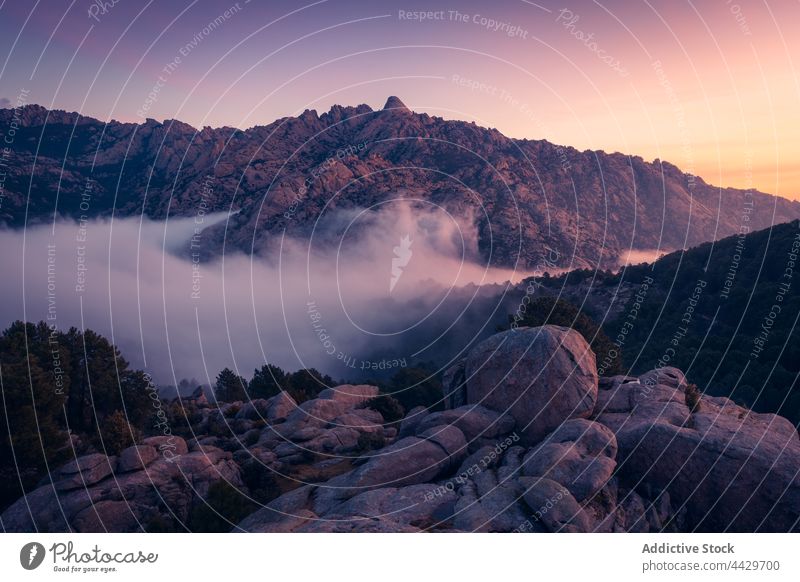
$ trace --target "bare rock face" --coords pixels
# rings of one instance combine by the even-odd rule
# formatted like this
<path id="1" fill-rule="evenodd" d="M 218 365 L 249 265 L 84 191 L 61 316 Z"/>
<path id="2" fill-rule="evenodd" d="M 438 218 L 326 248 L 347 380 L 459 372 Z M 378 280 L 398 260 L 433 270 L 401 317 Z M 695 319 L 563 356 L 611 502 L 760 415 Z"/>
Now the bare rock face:
<path id="1" fill-rule="evenodd" d="M 321 514 L 361 492 L 372 489 L 410 485 L 433 481 L 440 474 L 455 470 L 466 455 L 466 441 L 459 428 L 450 427 L 434 427 L 419 437 L 408 437 L 380 450 L 358 469 L 330 480 L 316 492 L 314 506 L 315 513 Z"/>
<path id="2" fill-rule="evenodd" d="M 398 488 L 390 487 L 360 493 L 346 502 L 338 506 L 322 520 L 318 520 L 315 524 L 306 524 L 299 531 L 331 531 L 331 522 L 350 523 L 349 528 L 362 531 L 369 527 L 369 522 L 379 521 L 386 527 L 386 531 L 403 531 L 407 528 L 422 528 L 435 527 L 443 517 L 449 516 L 446 507 L 455 503 L 455 494 L 449 491 L 438 492 L 436 484 L 418 484 Z"/>
<path id="3" fill-rule="evenodd" d="M 268 400 L 268 404 L 266 412 L 266 418 L 271 422 L 277 422 L 285 420 L 292 411 L 297 408 L 297 405 L 293 398 L 287 393 L 283 391 L 282 392 Z"/>
<path id="4" fill-rule="evenodd" d="M 527 476 L 544 477 L 559 482 L 567 488 L 577 501 L 589 500 L 601 490 L 610 479 L 616 466 L 617 442 L 612 431 L 599 423 L 581 419 L 568 420 L 552 433 L 539 445 L 528 453 L 523 462 L 523 474 Z"/>
<path id="5" fill-rule="evenodd" d="M 208 408 L 196 427 L 215 428 L 212 434 L 198 429 L 189 444 L 178 436 L 155 436 L 122 451 L 119 458 L 96 454 L 84 455 L 57 469 L 34 490 L 1 513 L 0 523 L 6 531 L 139 531 L 166 519 L 185 520 L 210 496 L 212 486 L 224 482 L 246 494 L 264 490 L 264 471 L 282 475 L 297 488 L 286 491 L 282 483 L 271 489 L 263 507 L 241 520 L 233 531 L 282 532 L 400 532 L 433 531 L 526 532 L 797 531 L 800 526 L 800 440 L 792 423 L 778 416 L 752 413 L 723 398 L 688 393 L 682 371 L 668 367 L 634 376 L 597 379 L 593 354 L 580 334 L 564 328 L 546 326 L 502 333 L 476 346 L 459 367 L 466 404 L 440 412 L 412 408 L 397 428 L 387 426 L 381 412 L 360 406 L 379 392 L 372 386 L 337 386 L 298 406 L 284 394 L 224 413 Z M 225 435 L 218 428 L 228 426 L 237 429 Z"/>
<path id="6" fill-rule="evenodd" d="M 588 417 L 592 413 L 597 395 L 598 378 L 594 354 L 579 332 L 566 328 L 548 325 L 536 328 L 520 328 L 497 334 L 478 344 L 470 353 L 466 362 L 467 402 L 472 405 L 480 405 L 501 413 L 508 413 L 516 422 L 517 429 L 526 444 L 535 444 L 568 419 Z"/>
<path id="7" fill-rule="evenodd" d="M 99 452 L 78 458 L 61 468 L 56 475 L 54 487 L 60 491 L 68 491 L 91 486 L 112 474 L 117 465 L 117 457 L 107 457 Z"/>
<path id="8" fill-rule="evenodd" d="M 171 518 L 186 520 L 192 505 L 207 494 L 211 484 L 223 479 L 235 487 L 242 485 L 238 466 L 231 460 L 231 454 L 210 447 L 174 457 L 174 461 L 159 456 L 152 445 L 141 445 L 124 450 L 119 463 L 116 458 L 98 454 L 81 457 L 63 467 L 54 474 L 65 477 L 54 486 L 48 483 L 39 487 L 7 508 L 0 517 L 4 530 L 10 532 L 48 531 L 53 532 L 103 532 L 107 531 L 124 532 L 142 531 L 155 518 Z"/>
<path id="9" fill-rule="evenodd" d="M 722 398 L 702 397 L 692 411 L 686 404 L 686 381 L 679 369 L 664 368 L 633 377 L 602 378 L 599 392 L 592 354 L 580 336 L 562 328 L 547 327 L 506 332 L 476 347 L 464 365 L 468 404 L 442 412 L 413 409 L 402 423 L 399 440 L 355 459 L 352 468 L 332 478 L 287 493 L 241 522 L 236 530 L 285 532 L 472 531 L 495 532 L 670 532 L 698 530 L 717 531 L 790 531 L 798 529 L 800 450 L 796 429 L 782 417 L 751 413 Z M 314 412 L 318 418 L 340 413 L 332 422 L 297 424 L 294 440 L 330 435 L 337 420 L 363 429 L 379 419 L 360 409 L 341 412 L 331 399 L 303 404 L 303 413 Z M 297 410 L 287 422 L 290 426 L 301 416 Z"/>
<path id="10" fill-rule="evenodd" d="M 383 108 L 384 111 L 391 110 L 403 112 L 411 112 L 408 108 L 398 97 L 394 96 L 390 96 L 387 100 Z"/>
<path id="11" fill-rule="evenodd" d="M 444 372 L 442 383 L 444 390 L 444 399 L 445 407 L 449 409 L 454 409 L 463 406 L 466 402 L 466 389 L 465 366 L 466 358 L 460 360 Z"/>
<path id="12" fill-rule="evenodd" d="M 154 446 L 159 452 L 168 457 L 172 457 L 188 453 L 188 446 L 186 442 L 183 438 L 173 435 L 166 435 L 162 436 L 156 436 L 145 438 L 142 444 Z"/>
<path id="13" fill-rule="evenodd" d="M 124 449 L 120 454 L 117 470 L 121 473 L 138 470 L 144 468 L 157 459 L 159 455 L 156 450 L 152 445 L 137 445 Z"/>
<path id="14" fill-rule="evenodd" d="M 426 417 L 430 415 L 429 411 L 423 406 L 417 406 L 408 411 L 401 423 L 398 435 L 401 438 L 408 436 L 412 436 L 417 432 L 417 428 Z"/>
<path id="15" fill-rule="evenodd" d="M 581 151 L 540 140 L 512 140 L 496 130 L 410 111 L 397 97 L 390 97 L 381 111 L 362 105 L 352 107 L 334 106 L 324 114 L 311 111 L 243 131 L 224 128 L 198 130 L 178 121 L 134 123 L 107 122 L 32 105 L 17 110 L 0 109 L 0 127 L 19 122 L 14 157 L 8 165 L 0 222 L 20 226 L 27 220 L 42 221 L 53 214 L 53 199 L 49 196 L 27 197 L 27 191 L 71 193 L 59 199 L 59 214 L 77 219 L 82 213 L 77 195 L 89 177 L 97 183 L 89 218 L 108 216 L 194 216 L 205 176 L 214 176 L 216 185 L 206 200 L 210 211 L 228 210 L 231 192 L 239 191 L 240 212 L 223 229 L 209 231 L 216 251 L 233 246 L 245 252 L 265 250 L 286 225 L 284 217 L 314 169 L 324 166 L 291 219 L 301 232 L 310 233 L 328 201 L 335 198 L 337 209 L 369 208 L 394 198 L 400 188 L 417 194 L 464 219 L 483 207 L 491 228 L 479 229 L 479 249 L 491 249 L 491 262 L 534 268 L 549 256 L 548 246 L 576 266 L 593 267 L 601 260 L 616 265 L 618 256 L 629 249 L 682 248 L 739 232 L 742 202 L 754 200 L 751 226 L 755 229 L 800 218 L 800 203 L 746 190 L 725 189 L 725 204 L 719 205 L 720 189 L 696 179 L 689 189 L 685 173 L 670 163 L 599 151 Z M 606 212 L 609 195 L 614 201 L 614 213 Z M 52 147 L 42 150 L 38 143 L 47 141 Z M 480 192 L 480 208 L 474 200 L 474 192 Z M 586 216 L 605 217 L 601 220 L 582 220 Z M 84 163 L 92 155 L 96 164 Z M 582 194 L 578 205 L 575 188 Z"/>
<path id="16" fill-rule="evenodd" d="M 269 407 L 269 401 L 264 399 L 257 398 L 245 402 L 235 416 L 236 420 L 260 420 L 266 417 Z"/>
<path id="17" fill-rule="evenodd" d="M 401 425 L 400 440 L 364 454 L 342 473 L 286 493 L 238 524 L 236 531 L 329 532 L 481 531 L 486 532 L 670 532 L 699 530 L 720 531 L 792 531 L 800 514 L 797 489 L 800 447 L 794 426 L 778 416 L 749 413 L 724 398 L 701 397 L 693 412 L 687 408 L 683 373 L 669 367 L 634 377 L 604 378 L 598 393 L 592 366 L 581 367 L 587 346 L 562 328 L 545 328 L 544 333 L 522 329 L 525 350 L 514 343 L 496 340 L 491 353 L 512 370 L 498 384 L 508 400 L 508 415 L 486 405 L 496 391 L 486 391 L 481 405 L 471 403 L 445 412 L 411 411 Z M 548 370 L 562 377 L 557 386 L 570 385 L 573 404 L 567 409 L 548 409 L 535 391 L 521 390 L 517 369 L 527 369 L 531 387 L 540 385 L 531 370 Z M 544 409 L 556 425 L 526 442 L 513 405 L 524 400 L 529 404 L 522 412 L 534 417 Z M 351 408 L 334 419 L 368 428 L 374 412 Z M 327 424 L 303 425 L 291 438 L 321 437 L 336 430 L 330 420 Z M 467 384 L 502 372 L 489 356 L 489 372 L 470 367 L 474 353 L 466 361 Z M 330 416 L 335 412 L 330 398 L 304 404 L 305 411 Z M 544 392 L 557 401 L 559 392 L 546 383 Z M 543 347 L 536 347 L 536 334 L 547 338 Z M 575 408 L 592 419 L 573 417 Z M 526 367 L 508 365 L 507 361 L 524 362 Z M 596 410 L 579 404 L 597 402 Z M 540 354 L 527 362 L 529 352 Z"/>
<path id="18" fill-rule="evenodd" d="M 509 433 L 514 429 L 515 421 L 510 415 L 504 415 L 479 405 L 468 405 L 456 409 L 432 413 L 420 421 L 416 428 L 418 434 L 438 425 L 452 425 L 460 429 L 471 448 L 475 448 L 482 443 Z"/>
<path id="19" fill-rule="evenodd" d="M 618 473 L 629 482 L 668 492 L 673 503 L 686 507 L 686 527 L 700 531 L 794 531 L 800 523 L 800 443 L 795 427 L 785 419 L 771 414 L 758 414 L 736 405 L 727 398 L 703 397 L 694 412 L 685 404 L 683 375 L 672 368 L 646 374 L 635 380 L 612 381 L 600 399 L 608 404 L 596 419 L 615 430 L 620 450 Z"/>
<path id="20" fill-rule="evenodd" d="M 357 407 L 378 395 L 378 387 L 366 385 L 342 385 L 323 390 L 317 398 L 304 402 L 298 406 L 283 399 L 283 393 L 266 402 L 268 426 L 254 439 L 259 446 L 273 451 L 280 463 L 287 465 L 297 465 L 307 463 L 317 454 L 334 455 L 350 455 L 357 452 L 364 438 L 373 443 L 385 443 L 392 433 L 383 426 L 384 419 L 379 412 Z M 272 401 L 279 403 L 285 410 L 279 415 L 269 414 L 277 404 Z"/>
<path id="21" fill-rule="evenodd" d="M 477 532 L 510 532 L 519 528 L 528 520 L 529 514 L 522 499 L 525 488 L 518 480 L 520 463 L 521 447 L 512 447 L 502 450 L 502 456 L 496 453 L 497 449 L 488 446 L 479 450 L 464 461 L 456 476 L 448 481 L 454 483 L 459 495 L 454 511 L 453 524 L 458 531 Z"/>
<path id="22" fill-rule="evenodd" d="M 532 518 L 539 523 L 543 524 L 547 531 L 555 533 L 583 533 L 591 531 L 591 520 L 582 507 L 566 488 L 561 484 L 546 478 L 534 477 L 522 477 L 519 482 L 525 489 L 524 497 L 525 501 L 533 513 Z"/>

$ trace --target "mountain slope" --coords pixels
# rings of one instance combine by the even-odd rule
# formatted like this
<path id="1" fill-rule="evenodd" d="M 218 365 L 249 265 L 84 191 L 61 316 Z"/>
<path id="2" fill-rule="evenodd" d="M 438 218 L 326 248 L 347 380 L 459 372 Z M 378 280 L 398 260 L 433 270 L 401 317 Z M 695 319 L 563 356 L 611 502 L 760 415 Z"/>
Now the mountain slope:
<path id="1" fill-rule="evenodd" d="M 209 240 L 246 251 L 267 249 L 274 234 L 308 235 L 316 220 L 337 211 L 365 208 L 399 197 L 416 199 L 420 205 L 435 205 L 466 222 L 476 222 L 480 256 L 493 264 L 535 268 L 548 258 L 561 268 L 614 264 L 627 249 L 684 248 L 737 232 L 745 214 L 754 229 L 800 217 L 800 204 L 761 193 L 713 187 L 667 163 L 648 163 L 638 157 L 577 150 L 543 141 L 509 139 L 496 130 L 411 112 L 396 98 L 390 98 L 385 109 L 335 106 L 322 116 L 313 111 L 243 131 L 227 128 L 197 130 L 179 121 L 107 124 L 72 113 L 49 111 L 37 105 L 0 111 L 0 125 L 19 124 L 12 147 L 0 220 L 13 226 L 40 221 L 59 215 L 74 217 L 147 215 L 154 218 L 219 210 L 240 209 L 227 226 L 219 226 Z"/>
<path id="2" fill-rule="evenodd" d="M 800 370 L 800 274 L 798 270 L 800 250 L 800 222 L 794 221 L 741 236 L 735 236 L 665 256 L 651 264 L 631 266 L 614 275 L 601 272 L 579 271 L 543 281 L 542 292 L 559 296 L 581 307 L 603 326 L 608 336 L 616 343 L 625 365 L 634 374 L 662 366 L 675 366 L 685 371 L 687 378 L 709 395 L 730 397 L 758 411 L 780 414 L 800 424 L 800 392 L 797 381 Z M 601 376 L 605 365 L 598 361 Z"/>

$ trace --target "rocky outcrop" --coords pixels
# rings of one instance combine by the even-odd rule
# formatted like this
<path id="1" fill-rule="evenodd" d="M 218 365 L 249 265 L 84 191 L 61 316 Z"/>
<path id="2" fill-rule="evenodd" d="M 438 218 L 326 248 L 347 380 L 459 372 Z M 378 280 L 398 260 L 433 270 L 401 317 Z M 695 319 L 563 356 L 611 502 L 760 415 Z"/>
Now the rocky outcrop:
<path id="1" fill-rule="evenodd" d="M 697 531 L 791 531 L 800 525 L 800 441 L 795 427 L 785 419 L 775 415 L 754 413 L 735 404 L 727 398 L 703 397 L 693 412 L 686 404 L 683 374 L 674 368 L 665 368 L 634 379 L 618 377 L 605 384 L 600 397 L 604 405 L 596 419 L 614 429 L 620 449 L 618 474 L 639 489 L 664 490 L 686 510 L 687 526 Z"/>
<path id="2" fill-rule="evenodd" d="M 457 427 L 464 435 L 471 449 L 477 448 L 483 443 L 492 442 L 499 437 L 511 433 L 515 426 L 515 421 L 511 416 L 490 410 L 479 405 L 467 405 L 456 409 L 432 413 L 421 419 L 415 427 L 415 432 L 418 434 L 434 427 L 444 425 L 451 425 Z"/>
<path id="3" fill-rule="evenodd" d="M 469 352 L 464 366 L 467 403 L 445 411 L 410 410 L 396 431 L 367 402 L 379 392 L 372 386 L 337 386 L 288 411 L 287 396 L 204 409 L 201 425 L 215 417 L 233 432 L 229 435 L 200 435 L 188 443 L 176 437 L 151 437 L 111 458 L 101 454 L 85 455 L 54 471 L 42 485 L 0 515 L 6 531 L 136 531 L 165 518 L 181 522 L 210 495 L 214 484 L 224 482 L 250 496 L 268 479 L 283 478 L 275 493 L 233 527 L 234 531 L 271 532 L 412 532 L 416 531 L 559 532 L 797 531 L 800 520 L 800 443 L 795 427 L 783 418 L 745 410 L 725 398 L 697 396 L 677 368 L 664 368 L 636 376 L 596 377 L 592 352 L 574 331 L 549 326 L 502 333 Z"/>
<path id="4" fill-rule="evenodd" d="M 363 448 L 364 439 L 369 438 L 374 443 L 384 443 L 389 431 L 383 427 L 384 420 L 379 412 L 359 406 L 379 393 L 377 387 L 364 385 L 342 385 L 323 390 L 316 399 L 307 401 L 295 407 L 282 420 L 274 414 L 266 416 L 273 422 L 259 435 L 258 443 L 261 447 L 274 451 L 281 463 L 298 464 L 307 461 L 316 454 L 341 455 L 353 455 Z M 285 397 L 280 395 L 273 398 L 283 403 Z M 279 405 L 270 403 L 269 408 L 273 411 Z"/>
<path id="5" fill-rule="evenodd" d="M 558 267 L 591 267 L 603 263 L 616 265 L 620 255 L 634 249 L 683 248 L 739 232 L 742 205 L 751 201 L 750 228 L 759 229 L 800 217 L 799 203 L 748 190 L 719 189 L 661 159 L 649 162 L 635 156 L 597 151 L 581 151 L 540 140 L 516 140 L 476 124 L 413 113 L 396 97 L 389 98 L 381 111 L 363 105 L 352 107 L 334 106 L 327 112 L 308 111 L 243 131 L 232 128 L 195 128 L 176 120 L 147 120 L 141 124 L 106 122 L 63 111 L 49 111 L 37 105 L 0 110 L 0 125 L 8 126 L 16 115 L 15 155 L 8 165 L 0 222 L 21 226 L 25 219 L 40 223 L 56 214 L 76 219 L 82 216 L 81 197 L 91 179 L 92 201 L 88 216 L 194 216 L 201 198 L 211 211 L 229 211 L 233 200 L 240 211 L 221 228 L 206 232 L 216 250 L 236 248 L 244 252 L 264 251 L 291 220 L 293 234 L 308 235 L 335 197 L 337 209 L 374 208 L 404 191 L 446 210 L 452 217 L 466 221 L 478 213 L 486 216 L 478 226 L 478 248 L 493 264 L 535 269 L 555 258 Z M 203 187 L 208 179 L 214 181 L 214 188 Z"/>
<path id="6" fill-rule="evenodd" d="M 497 334 L 480 343 L 470 352 L 465 365 L 467 402 L 510 415 L 515 420 L 522 439 L 530 444 L 536 443 L 568 419 L 589 416 L 593 410 L 596 398 L 598 378 L 594 354 L 580 334 L 571 329 L 552 326 L 535 328 L 518 328 Z"/>
<path id="7" fill-rule="evenodd" d="M 561 533 L 585 533 L 592 530 L 591 520 L 578 502 L 564 485 L 551 479 L 523 477 L 520 482 L 525 489 L 524 498 L 527 505 L 533 513 L 532 517 L 544 527 L 548 532 Z"/>
<path id="8" fill-rule="evenodd" d="M 525 476 L 545 477 L 563 484 L 577 501 L 590 500 L 609 482 L 616 466 L 617 445 L 614 433 L 600 423 L 580 419 L 567 421 L 550 434 L 541 444 L 532 449 L 524 458 L 522 472 Z"/>
<path id="9" fill-rule="evenodd" d="M 751 413 L 723 399 L 702 396 L 692 412 L 686 404 L 686 383 L 680 370 L 665 368 L 636 377 L 596 378 L 593 354 L 574 331 L 551 327 L 505 332 L 477 346 L 449 377 L 456 378 L 466 368 L 462 379 L 467 403 L 443 412 L 411 411 L 401 424 L 399 441 L 378 451 L 360 467 L 329 480 L 284 495 L 238 524 L 241 531 L 378 531 L 633 532 L 709 530 L 760 531 L 791 531 L 797 529 L 797 472 L 800 467 L 797 432 L 784 418 Z M 559 398 L 561 406 L 547 406 Z"/>
<path id="10" fill-rule="evenodd" d="M 117 466 L 117 472 L 122 473 L 139 470 L 145 468 L 160 456 L 153 445 L 143 444 L 143 445 L 133 446 L 126 449 L 121 452 Z"/>
<path id="11" fill-rule="evenodd" d="M 234 486 L 241 486 L 240 472 L 230 453 L 211 447 L 207 447 L 169 458 L 158 454 L 154 445 L 140 445 L 123 450 L 118 459 L 97 453 L 80 457 L 54 473 L 60 480 L 44 484 L 10 506 L 0 517 L 4 531 L 15 532 L 45 531 L 52 532 L 70 531 L 81 532 L 125 532 L 142 531 L 155 521 L 175 520 L 185 522 L 192 507 L 204 500 L 212 483 L 224 481 Z M 186 451 L 185 443 L 176 449 Z M 183 441 L 177 437 L 170 437 L 176 441 Z"/>
<path id="12" fill-rule="evenodd" d="M 68 491 L 91 486 L 112 474 L 117 465 L 117 457 L 96 453 L 75 459 L 55 472 L 53 487 L 59 491 Z"/>

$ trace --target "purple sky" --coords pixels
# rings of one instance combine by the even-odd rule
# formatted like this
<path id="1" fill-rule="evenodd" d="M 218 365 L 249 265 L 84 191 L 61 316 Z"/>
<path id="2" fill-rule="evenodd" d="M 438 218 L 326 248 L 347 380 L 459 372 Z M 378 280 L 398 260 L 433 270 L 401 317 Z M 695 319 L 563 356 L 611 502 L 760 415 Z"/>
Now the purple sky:
<path id="1" fill-rule="evenodd" d="M 796 106 L 800 93 L 796 68 L 800 42 L 793 28 L 800 15 L 800 3 L 794 0 L 764 3 L 704 2 L 526 2 L 522 0 L 450 3 L 369 1 L 273 2 L 188 1 L 182 2 L 44 0 L 0 3 L 0 44 L 6 57 L 0 69 L 0 101 L 13 106 L 24 89 L 28 101 L 104 119 L 139 121 L 144 117 L 180 119 L 194 125 L 250 127 L 311 108 L 323 111 L 335 103 L 380 107 L 388 95 L 398 95 L 413 109 L 444 117 L 472 120 L 515 137 L 544 138 L 559 143 L 667 159 L 718 184 L 757 188 L 789 197 L 800 198 L 800 119 Z M 405 15 L 421 8 L 435 12 L 433 19 L 421 23 Z"/>

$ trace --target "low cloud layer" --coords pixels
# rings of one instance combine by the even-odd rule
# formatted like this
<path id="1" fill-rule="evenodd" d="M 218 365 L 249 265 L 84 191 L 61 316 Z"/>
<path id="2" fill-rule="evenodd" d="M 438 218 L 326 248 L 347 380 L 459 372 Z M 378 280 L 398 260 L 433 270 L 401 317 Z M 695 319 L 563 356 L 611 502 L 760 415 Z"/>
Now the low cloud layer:
<path id="1" fill-rule="evenodd" d="M 671 251 L 664 249 L 645 249 L 639 250 L 631 249 L 620 255 L 619 262 L 619 266 L 634 265 L 645 263 L 652 263 Z"/>
<path id="2" fill-rule="evenodd" d="M 60 328 L 92 328 L 113 340 L 133 365 L 150 371 L 161 384 L 174 384 L 185 376 L 211 383 L 219 370 L 228 365 L 249 377 L 255 367 L 269 361 L 289 370 L 313 366 L 338 378 L 351 377 L 366 366 L 396 367 L 398 361 L 428 360 L 454 348 L 440 343 L 452 341 L 454 327 L 469 323 L 470 333 L 491 332 L 497 320 L 505 317 L 505 281 L 520 281 L 527 273 L 481 265 L 477 249 L 475 228 L 470 218 L 457 220 L 438 209 L 414 209 L 409 205 L 399 204 L 387 209 L 347 211 L 314 233 L 310 240 L 280 239 L 274 255 L 258 258 L 232 253 L 208 262 L 206 243 L 213 239 L 201 230 L 226 219 L 225 215 L 207 216 L 199 226 L 192 218 L 156 222 L 134 219 L 80 223 L 70 221 L 0 232 L 2 268 L 0 318 L 4 326 L 16 319 L 32 321 L 46 320 Z"/>

